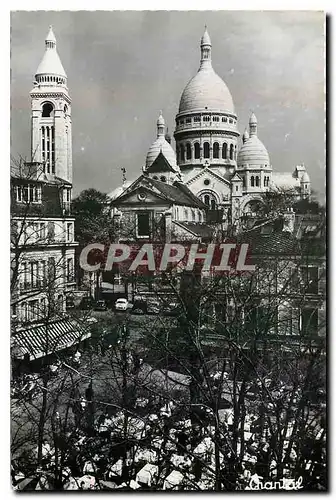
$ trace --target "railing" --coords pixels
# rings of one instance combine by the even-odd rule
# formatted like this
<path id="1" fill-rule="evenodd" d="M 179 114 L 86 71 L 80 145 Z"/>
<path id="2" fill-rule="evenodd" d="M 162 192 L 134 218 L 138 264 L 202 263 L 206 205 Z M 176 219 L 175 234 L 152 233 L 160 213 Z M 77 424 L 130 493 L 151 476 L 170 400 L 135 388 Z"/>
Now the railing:
<path id="1" fill-rule="evenodd" d="M 181 124 L 177 125 L 176 126 L 175 132 L 185 131 L 189 129 L 193 130 L 194 129 L 206 129 L 223 130 L 223 129 L 227 130 L 231 130 L 237 132 L 237 128 L 236 124 L 227 122 L 216 122 L 208 121 L 210 122 L 205 122 L 201 121 L 203 122 L 198 122 L 184 123 L 182 126 Z"/>

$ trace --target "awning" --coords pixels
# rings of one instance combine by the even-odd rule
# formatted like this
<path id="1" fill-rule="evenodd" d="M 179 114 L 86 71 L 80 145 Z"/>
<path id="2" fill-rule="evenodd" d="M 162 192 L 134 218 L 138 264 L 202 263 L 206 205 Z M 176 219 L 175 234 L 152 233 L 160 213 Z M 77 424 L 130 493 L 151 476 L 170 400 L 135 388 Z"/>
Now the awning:
<path id="1" fill-rule="evenodd" d="M 28 353 L 30 361 L 56 352 L 77 344 L 92 336 L 88 325 L 81 324 L 75 320 L 61 320 L 28 328 L 12 334 L 11 341 L 11 348 L 13 357 L 17 359 L 23 359 Z"/>

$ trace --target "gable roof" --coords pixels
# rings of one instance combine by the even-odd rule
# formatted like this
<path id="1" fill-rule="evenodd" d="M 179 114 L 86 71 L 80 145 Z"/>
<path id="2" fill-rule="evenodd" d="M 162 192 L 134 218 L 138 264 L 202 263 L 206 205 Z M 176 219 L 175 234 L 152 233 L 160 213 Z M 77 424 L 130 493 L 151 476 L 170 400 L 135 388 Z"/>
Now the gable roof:
<path id="1" fill-rule="evenodd" d="M 150 178 L 143 174 L 129 186 L 117 197 L 112 202 L 113 205 L 118 205 L 119 202 L 132 192 L 141 187 L 153 192 L 158 196 L 162 196 L 173 204 L 177 204 L 182 205 L 205 209 L 208 207 L 198 198 L 184 185 L 180 182 L 175 181 L 173 185 L 157 180 Z"/>
<path id="2" fill-rule="evenodd" d="M 204 167 L 199 173 L 192 177 L 187 180 L 186 185 L 190 184 L 197 179 L 205 175 L 206 174 L 212 176 L 221 181 L 225 184 L 230 185 L 230 181 L 232 174 L 228 173 L 227 173 L 223 176 L 221 175 L 217 172 L 208 167 Z"/>
<path id="3" fill-rule="evenodd" d="M 166 158 L 163 154 L 161 150 L 159 154 L 156 158 L 152 164 L 148 167 L 146 171 L 147 173 L 166 172 L 175 172 L 174 168 L 170 165 Z"/>
<path id="4" fill-rule="evenodd" d="M 242 181 L 242 179 L 238 173 L 236 172 L 231 179 L 231 181 L 237 181 L 235 180 Z"/>
<path id="5" fill-rule="evenodd" d="M 183 193 L 187 196 L 192 200 L 193 200 L 196 205 L 201 208 L 207 209 L 209 207 L 203 203 L 186 185 L 179 181 L 175 181 L 173 184 L 173 185 L 178 187 L 179 189 L 183 191 Z"/>

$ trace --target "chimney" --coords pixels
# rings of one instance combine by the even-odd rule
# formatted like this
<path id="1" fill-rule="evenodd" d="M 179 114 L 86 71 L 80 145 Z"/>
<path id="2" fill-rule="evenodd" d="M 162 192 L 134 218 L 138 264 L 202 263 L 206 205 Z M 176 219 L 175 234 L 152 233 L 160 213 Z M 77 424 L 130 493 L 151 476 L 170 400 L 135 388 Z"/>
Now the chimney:
<path id="1" fill-rule="evenodd" d="M 283 214 L 283 227 L 282 231 L 285 232 L 292 234 L 293 234 L 294 230 L 295 217 L 295 213 L 293 209 L 294 208 L 288 208 L 286 213 Z"/>

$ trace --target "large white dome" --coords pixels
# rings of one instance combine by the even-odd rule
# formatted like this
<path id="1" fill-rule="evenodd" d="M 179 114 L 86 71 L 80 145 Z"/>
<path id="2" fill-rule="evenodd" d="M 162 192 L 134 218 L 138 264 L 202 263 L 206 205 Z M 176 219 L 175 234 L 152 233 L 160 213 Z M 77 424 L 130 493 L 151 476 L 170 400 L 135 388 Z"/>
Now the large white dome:
<path id="1" fill-rule="evenodd" d="M 235 114 L 235 111 L 232 97 L 228 88 L 224 82 L 215 72 L 212 67 L 211 58 L 211 39 L 206 29 L 201 41 L 201 62 L 200 67 L 196 75 L 188 83 L 183 92 L 180 100 L 179 113 L 191 111 L 213 110 Z"/>
<path id="2" fill-rule="evenodd" d="M 234 106 L 232 97 L 228 88 L 224 82 L 215 72 L 212 67 L 207 68 L 200 68 L 196 76 L 191 79 L 185 88 L 182 94 L 179 107 L 179 112 L 199 110 L 216 110 L 233 114 L 235 114 Z"/>

